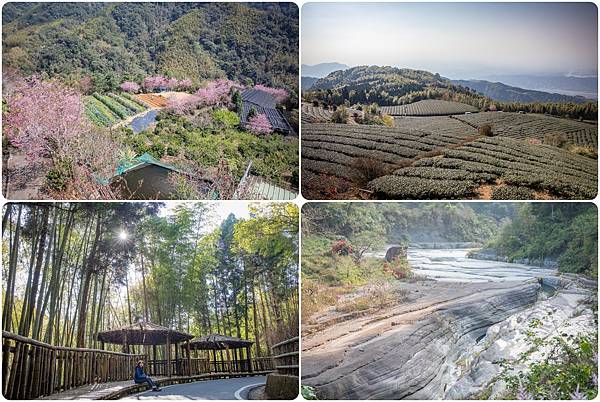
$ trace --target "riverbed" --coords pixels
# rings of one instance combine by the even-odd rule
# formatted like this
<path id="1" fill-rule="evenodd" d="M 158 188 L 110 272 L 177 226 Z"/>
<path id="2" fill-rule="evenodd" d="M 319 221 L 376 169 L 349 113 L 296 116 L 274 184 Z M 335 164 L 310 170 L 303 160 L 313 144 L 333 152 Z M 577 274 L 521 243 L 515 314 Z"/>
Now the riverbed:
<path id="1" fill-rule="evenodd" d="M 598 290 L 594 287 L 588 287 L 575 276 L 560 276 L 555 270 L 525 265 L 467 258 L 469 249 L 448 248 L 430 249 L 414 247 L 408 249 L 407 256 L 416 277 L 408 281 L 396 281 L 392 287 L 400 297 L 386 308 L 374 307 L 365 311 L 337 311 L 333 308 L 318 313 L 303 322 L 302 337 L 302 382 L 315 388 L 320 399 L 478 399 L 486 391 L 492 390 L 488 397 L 504 399 L 507 385 L 499 379 L 503 366 L 497 363 L 504 360 L 516 361 L 531 347 L 526 338 L 532 331 L 541 339 L 548 340 L 557 335 L 568 336 L 588 333 L 595 329 L 594 314 L 587 300 Z M 528 370 L 528 360 L 515 364 L 517 370 Z M 386 247 L 369 256 L 384 258 Z M 539 359 L 539 354 L 532 354 L 530 359 Z"/>

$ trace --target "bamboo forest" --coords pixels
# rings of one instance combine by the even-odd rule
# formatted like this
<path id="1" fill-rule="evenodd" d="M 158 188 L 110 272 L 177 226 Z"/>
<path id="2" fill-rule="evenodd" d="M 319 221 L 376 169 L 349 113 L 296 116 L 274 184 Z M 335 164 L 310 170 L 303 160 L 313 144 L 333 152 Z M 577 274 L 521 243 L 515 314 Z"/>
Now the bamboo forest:
<path id="1" fill-rule="evenodd" d="M 290 203 L 169 203 L 41 203 L 5 204 L 2 223 L 2 259 L 3 393 L 8 399 L 29 399 L 52 394 L 55 399 L 64 394 L 74 396 L 86 384 L 128 380 L 127 386 L 132 385 L 133 365 L 142 358 L 147 362 L 145 371 L 157 378 L 169 378 L 167 385 L 177 383 L 176 378 L 189 380 L 197 375 L 224 379 L 227 373 L 280 374 L 297 378 L 298 347 L 298 208 Z M 92 397 L 120 397 L 140 389 L 119 394 L 101 394 Z"/>

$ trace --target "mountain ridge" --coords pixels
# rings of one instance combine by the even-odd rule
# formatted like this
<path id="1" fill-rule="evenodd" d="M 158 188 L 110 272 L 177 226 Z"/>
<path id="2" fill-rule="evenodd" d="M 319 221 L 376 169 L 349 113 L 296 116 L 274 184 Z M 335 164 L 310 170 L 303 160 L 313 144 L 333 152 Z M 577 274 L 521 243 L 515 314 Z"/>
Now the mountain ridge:
<path id="1" fill-rule="evenodd" d="M 511 86 L 501 82 L 493 82 L 485 80 L 449 80 L 454 84 L 470 88 L 494 100 L 506 102 L 516 102 L 521 103 L 544 102 L 571 103 L 584 103 L 590 100 L 582 96 L 572 96 L 556 93 L 527 89 Z"/>

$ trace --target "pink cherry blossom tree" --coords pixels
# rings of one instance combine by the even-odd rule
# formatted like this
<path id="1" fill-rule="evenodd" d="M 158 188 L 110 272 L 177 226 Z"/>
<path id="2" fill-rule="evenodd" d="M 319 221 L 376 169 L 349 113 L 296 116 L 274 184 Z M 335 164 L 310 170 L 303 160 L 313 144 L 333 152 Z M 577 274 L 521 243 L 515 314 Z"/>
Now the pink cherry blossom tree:
<path id="1" fill-rule="evenodd" d="M 120 88 L 125 92 L 133 93 L 137 93 L 140 89 L 140 85 L 134 82 L 128 81 L 126 81 L 121 84 Z"/>
<path id="2" fill-rule="evenodd" d="M 239 84 L 227 79 L 218 79 L 213 81 L 208 82 L 206 86 L 198 90 L 196 94 L 201 100 L 201 102 L 207 105 L 216 105 L 218 106 L 227 103 L 231 100 L 231 88 L 242 88 Z"/>
<path id="3" fill-rule="evenodd" d="M 182 90 L 187 90 L 191 88 L 193 84 L 191 79 L 187 78 L 186 79 L 180 80 L 178 86 L 179 89 Z"/>
<path id="4" fill-rule="evenodd" d="M 283 103 L 289 96 L 288 92 L 284 89 L 280 88 L 272 88 L 259 84 L 254 86 L 254 88 L 268 93 L 272 95 L 278 103 Z"/>
<path id="5" fill-rule="evenodd" d="M 166 77 L 162 76 L 149 76 L 144 79 L 143 86 L 146 91 L 153 91 L 158 88 L 162 87 L 166 87 L 168 84 L 168 80 Z"/>
<path id="6" fill-rule="evenodd" d="M 247 128 L 252 132 L 256 134 L 270 134 L 273 130 L 272 126 L 268 118 L 265 114 L 258 114 L 249 118 Z"/>
<path id="7" fill-rule="evenodd" d="M 188 94 L 188 96 L 182 97 L 176 97 L 172 98 L 167 101 L 167 108 L 171 109 L 175 113 L 180 115 L 189 114 L 201 103 L 201 99 L 197 96 Z"/>
<path id="8" fill-rule="evenodd" d="M 65 154 L 68 147 L 85 129 L 87 122 L 84 113 L 82 98 L 80 94 L 55 80 L 45 81 L 36 76 L 25 79 L 20 79 L 15 85 L 14 90 L 7 98 L 8 113 L 5 114 L 4 129 L 6 135 L 12 145 L 25 151 L 28 157 L 34 160 L 43 156 L 49 156 L 54 159 Z"/>
<path id="9" fill-rule="evenodd" d="M 175 78 L 168 78 L 170 79 L 166 79 L 165 86 L 166 88 L 170 90 L 174 90 L 178 88 L 179 84 L 179 80 L 178 80 Z"/>

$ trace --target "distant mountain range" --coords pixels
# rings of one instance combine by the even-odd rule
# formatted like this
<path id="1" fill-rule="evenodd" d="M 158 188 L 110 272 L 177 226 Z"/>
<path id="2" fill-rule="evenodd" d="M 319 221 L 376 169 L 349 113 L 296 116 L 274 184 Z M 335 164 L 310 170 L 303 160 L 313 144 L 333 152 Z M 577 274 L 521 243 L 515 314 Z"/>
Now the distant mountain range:
<path id="1" fill-rule="evenodd" d="M 322 63 L 314 65 L 310 65 L 302 64 L 301 68 L 301 72 L 302 76 L 309 77 L 323 78 L 335 71 L 348 69 L 349 67 L 347 65 L 335 62 L 329 63 Z"/>
<path id="2" fill-rule="evenodd" d="M 480 78 L 495 82 L 500 82 L 508 85 L 526 89 L 555 93 L 574 96 L 581 96 L 593 99 L 598 99 L 598 76 L 589 76 L 583 77 L 563 75 L 545 75 L 541 76 L 533 75 L 493 75 L 493 76 L 478 77 Z"/>
<path id="3" fill-rule="evenodd" d="M 590 100 L 583 96 L 573 96 L 556 93 L 552 93 L 510 86 L 500 82 L 493 82 L 482 80 L 450 80 L 454 84 L 470 88 L 485 96 L 497 101 L 507 102 L 530 103 L 539 102 L 562 103 L 583 103 Z"/>

